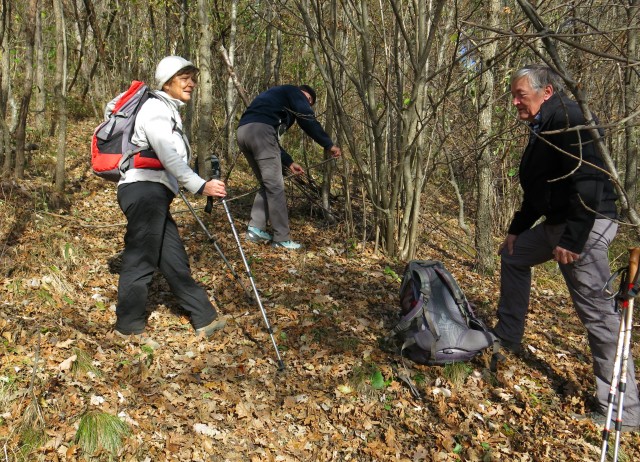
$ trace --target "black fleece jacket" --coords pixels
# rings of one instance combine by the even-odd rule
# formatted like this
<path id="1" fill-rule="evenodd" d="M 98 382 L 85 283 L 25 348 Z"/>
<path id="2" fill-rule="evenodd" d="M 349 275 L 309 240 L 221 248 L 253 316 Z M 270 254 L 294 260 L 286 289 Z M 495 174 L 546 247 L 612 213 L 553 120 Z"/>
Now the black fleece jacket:
<path id="1" fill-rule="evenodd" d="M 278 134 L 282 134 L 297 122 L 301 129 L 317 143 L 325 149 L 331 148 L 334 144 L 332 140 L 315 118 L 315 114 L 306 97 L 298 87 L 293 85 L 283 85 L 273 87 L 259 94 L 251 103 L 242 115 L 238 126 L 254 123 L 261 123 L 273 126 Z M 282 163 L 287 167 L 294 163 L 291 157 L 281 146 L 281 155 Z"/>
<path id="2" fill-rule="evenodd" d="M 602 168 L 606 168 L 588 130 L 568 131 L 552 134 L 544 133 L 585 124 L 585 119 L 577 103 L 561 93 L 556 93 L 540 107 L 540 134 L 532 141 L 525 150 L 520 163 L 519 174 L 520 183 L 524 193 L 523 200 L 520 210 L 516 212 L 508 232 L 517 235 L 530 228 L 540 217 L 544 216 L 547 224 L 557 224 L 566 223 L 566 228 L 558 245 L 572 252 L 581 253 L 596 218 L 608 217 L 614 219 L 617 215 L 615 202 L 617 197 L 609 177 L 603 172 L 585 163 L 590 163 Z M 584 159 L 583 163 L 562 152 L 563 151 Z"/>

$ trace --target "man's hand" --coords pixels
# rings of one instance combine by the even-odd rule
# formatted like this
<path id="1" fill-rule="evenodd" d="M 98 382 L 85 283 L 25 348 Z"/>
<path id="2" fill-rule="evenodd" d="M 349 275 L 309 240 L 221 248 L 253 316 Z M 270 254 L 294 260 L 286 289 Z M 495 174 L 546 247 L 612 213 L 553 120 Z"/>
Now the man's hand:
<path id="1" fill-rule="evenodd" d="M 506 246 L 509 256 L 513 254 L 513 247 L 515 242 L 517 238 L 517 235 L 512 234 L 508 234 L 504 241 L 502 243 L 499 247 L 498 252 L 499 255 L 503 250 Z"/>
<path id="2" fill-rule="evenodd" d="M 203 195 L 207 196 L 222 197 L 226 197 L 226 188 L 224 182 L 217 180 L 213 179 L 205 183 L 205 186 L 203 191 Z"/>
<path id="3" fill-rule="evenodd" d="M 289 166 L 289 170 L 295 175 L 305 174 L 304 173 L 306 172 L 304 170 L 298 163 L 294 162 Z"/>
<path id="4" fill-rule="evenodd" d="M 565 249 L 557 245 L 553 251 L 554 260 L 562 264 L 568 264 L 572 263 L 576 261 L 580 258 L 580 255 Z"/>
<path id="5" fill-rule="evenodd" d="M 341 156 L 341 150 L 337 145 L 336 147 L 335 145 L 328 149 L 328 151 L 332 156 L 332 157 L 336 158 Z"/>

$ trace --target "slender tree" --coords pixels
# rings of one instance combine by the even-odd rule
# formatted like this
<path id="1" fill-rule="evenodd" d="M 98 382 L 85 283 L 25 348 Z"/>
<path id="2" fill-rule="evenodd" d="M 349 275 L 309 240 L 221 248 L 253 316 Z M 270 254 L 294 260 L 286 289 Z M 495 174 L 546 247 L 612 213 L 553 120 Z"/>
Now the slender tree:
<path id="1" fill-rule="evenodd" d="M 57 130 L 57 135 L 58 139 L 57 148 L 55 178 L 55 191 L 61 195 L 64 191 L 65 181 L 65 167 L 67 120 L 66 97 L 67 61 L 67 51 L 66 30 L 62 0 L 53 0 L 54 14 L 55 16 L 57 44 L 56 49 L 56 71 L 54 89 L 58 123 Z"/>
<path id="2" fill-rule="evenodd" d="M 197 154 L 198 170 L 202 176 L 206 178 L 210 170 L 210 166 L 206 158 L 211 154 L 212 146 L 212 125 L 211 114 L 213 114 L 212 75 L 211 64 L 212 66 L 212 56 L 211 45 L 213 41 L 209 17 L 209 8 L 207 8 L 207 0 L 198 0 L 198 18 L 200 29 L 198 47 L 198 61 L 200 70 L 198 95 L 199 111 L 200 115 L 197 142 Z"/>
<path id="3" fill-rule="evenodd" d="M 640 100 L 638 96 L 638 89 L 640 82 L 638 66 L 627 61 L 624 71 L 624 114 L 626 121 L 624 125 L 626 164 L 626 170 L 624 180 L 624 184 L 629 203 L 629 208 L 636 209 L 638 201 L 638 157 L 640 153 L 638 146 L 640 138 L 638 124 L 631 116 L 637 111 Z M 626 8 L 628 21 L 627 32 L 627 43 L 626 52 L 628 58 L 638 57 L 638 30 L 640 30 L 640 0 L 630 0 Z"/>
<path id="4" fill-rule="evenodd" d="M 494 161 L 493 157 L 492 130 L 493 122 L 492 117 L 494 110 L 495 65 L 497 46 L 497 40 L 489 35 L 487 42 L 481 49 L 481 65 L 480 86 L 477 96 L 479 116 L 478 121 L 478 132 L 476 137 L 478 149 L 477 176 L 477 211 L 476 216 L 475 239 L 477 254 L 476 261 L 479 272 L 487 274 L 492 273 L 495 266 L 495 251 L 493 243 L 492 209 L 494 193 L 493 166 Z M 497 28 L 500 5 L 500 0 L 490 0 L 486 13 L 485 22 L 493 29 Z"/>
<path id="5" fill-rule="evenodd" d="M 225 99 L 226 119 L 225 125 L 226 131 L 227 148 L 225 154 L 226 160 L 230 163 L 234 157 L 234 153 L 236 149 L 235 142 L 235 120 L 237 101 L 235 88 L 232 76 L 228 75 L 226 81 L 227 82 Z M 229 65 L 233 68 L 235 60 L 235 56 L 237 29 L 237 18 L 238 0 L 232 0 L 229 5 L 230 9 L 230 20 L 228 54 Z"/>
<path id="6" fill-rule="evenodd" d="M 84 100 L 91 86 L 91 82 L 98 68 L 99 63 L 101 62 L 106 64 L 108 60 L 104 38 L 108 36 L 108 31 L 110 28 L 111 22 L 107 27 L 107 34 L 103 37 L 101 25 L 93 4 L 92 0 L 83 0 L 86 11 L 87 18 L 93 32 L 93 36 L 97 54 L 96 54 L 82 94 L 82 99 Z"/>
<path id="7" fill-rule="evenodd" d="M 11 23 L 9 19 L 11 16 L 11 8 L 12 2 L 7 0 L 2 0 L 2 10 L 0 28 L 0 88 L 0 165 L 3 175 L 9 174 L 12 162 L 10 126 L 7 122 L 9 101 L 11 93 L 10 68 L 10 43 Z"/>
<path id="8" fill-rule="evenodd" d="M 35 18 L 36 19 L 35 30 L 35 102 L 35 125 L 38 131 L 43 132 L 46 124 L 45 115 L 46 94 L 45 83 L 44 45 L 43 42 L 43 19 L 42 14 L 37 14 Z"/>
<path id="9" fill-rule="evenodd" d="M 25 147 L 26 129 L 28 121 L 28 116 L 34 80 L 33 72 L 34 58 L 35 32 L 36 17 L 38 13 L 38 0 L 29 0 L 24 21 L 25 52 L 24 67 L 24 71 L 23 92 L 21 100 L 15 139 L 16 147 L 14 174 L 17 179 L 23 179 L 25 171 Z"/>

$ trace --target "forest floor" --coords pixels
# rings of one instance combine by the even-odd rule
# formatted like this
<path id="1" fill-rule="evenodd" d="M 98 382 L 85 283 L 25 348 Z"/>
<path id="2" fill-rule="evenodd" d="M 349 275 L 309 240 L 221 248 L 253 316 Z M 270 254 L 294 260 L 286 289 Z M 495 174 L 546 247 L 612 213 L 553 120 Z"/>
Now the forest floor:
<path id="1" fill-rule="evenodd" d="M 597 461 L 602 437 L 593 423 L 570 416 L 587 412 L 594 388 L 586 335 L 574 312 L 556 266 L 549 263 L 536 270 L 523 355 L 506 355 L 496 374 L 489 371 L 490 350 L 465 364 L 432 367 L 415 364 L 387 351 L 382 340 L 397 320 L 399 279 L 405 263 L 386 259 L 360 239 L 347 239 L 343 224 L 328 226 L 311 212 L 307 201 L 295 193 L 291 211 L 293 236 L 306 246 L 302 252 L 287 252 L 241 240 L 286 369 L 279 371 L 274 347 L 259 308 L 248 299 L 179 197 L 172 207 L 190 257 L 193 275 L 206 288 L 221 313 L 233 317 L 223 331 L 208 341 L 197 339 L 186 316 L 177 308 L 164 279 L 155 276 L 150 290 L 148 334 L 162 346 L 157 351 L 113 336 L 117 290 L 117 256 L 123 247 L 124 219 L 117 205 L 114 185 L 94 177 L 88 169 L 88 137 L 68 141 L 69 206 L 52 209 L 50 202 L 52 156 L 43 148 L 34 154 L 28 171 L 41 171 L 21 182 L 2 182 L 0 206 L 0 460 L 240 461 Z M 473 270 L 467 237 L 458 230 L 452 206 L 440 197 L 431 197 L 425 207 L 417 259 L 442 260 L 460 282 L 480 318 L 493 325 L 499 278 L 482 276 Z M 210 216 L 203 213 L 204 199 L 188 196 L 247 288 L 250 286 L 224 210 L 218 205 Z M 230 198 L 255 188 L 255 180 L 242 168 L 243 158 L 229 181 Z M 125 421 L 121 447 L 117 425 L 92 431 L 87 422 L 100 411 Z M 640 434 L 622 435 L 620 461 L 640 460 Z M 243 237 L 252 195 L 228 203 L 240 233 Z M 625 264 L 627 242 L 622 234 L 611 254 L 616 268 Z M 410 376 L 420 396 L 413 395 L 401 376 Z M 76 123 L 76 133 L 90 133 L 92 123 Z M 91 455 L 91 443 L 104 436 L 107 441 Z M 634 355 L 640 357 L 637 340 Z"/>

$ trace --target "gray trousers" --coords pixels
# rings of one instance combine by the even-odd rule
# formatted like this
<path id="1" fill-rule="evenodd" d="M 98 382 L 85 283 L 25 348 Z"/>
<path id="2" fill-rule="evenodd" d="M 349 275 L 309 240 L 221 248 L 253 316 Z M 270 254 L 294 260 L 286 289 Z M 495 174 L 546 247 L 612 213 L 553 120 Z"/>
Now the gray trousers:
<path id="1" fill-rule="evenodd" d="M 567 265 L 559 264 L 578 316 L 587 331 L 592 357 L 597 390 L 596 395 L 601 414 L 606 411 L 620 325 L 620 313 L 615 311 L 615 301 L 605 299 L 602 290 L 610 276 L 608 248 L 617 231 L 617 224 L 605 219 L 596 219 L 584 249 L 578 261 Z M 522 340 L 529 303 L 531 283 L 531 267 L 553 259 L 552 251 L 557 245 L 566 225 L 547 225 L 542 223 L 520 234 L 514 244 L 513 254 L 509 255 L 506 248 L 501 252 L 501 289 L 497 312 L 498 322 L 494 329 L 496 334 L 505 340 L 518 343 Z M 633 361 L 630 354 L 628 364 L 627 385 L 623 406 L 623 421 L 625 425 L 640 425 L 640 405 Z"/>
<path id="2" fill-rule="evenodd" d="M 169 207 L 174 197 L 173 193 L 163 184 L 152 182 L 137 182 L 119 186 L 117 195 L 119 204 L 127 219 L 127 224 L 118 289 L 117 319 L 115 328 L 123 334 L 138 334 L 144 331 L 146 324 L 146 304 L 149 284 L 155 271 L 159 269 L 164 276 L 181 307 L 190 314 L 192 325 L 196 329 L 206 326 L 217 317 L 217 313 L 211 303 L 205 290 L 195 282 L 191 275 L 188 258 L 176 225 L 169 212 Z"/>
<path id="3" fill-rule="evenodd" d="M 265 231 L 270 221 L 273 232 L 273 242 L 281 242 L 290 240 L 290 231 L 287 206 L 279 145 L 275 128 L 269 125 L 260 123 L 251 123 L 238 127 L 237 138 L 238 145 L 262 186 L 254 200 L 249 225 Z"/>

